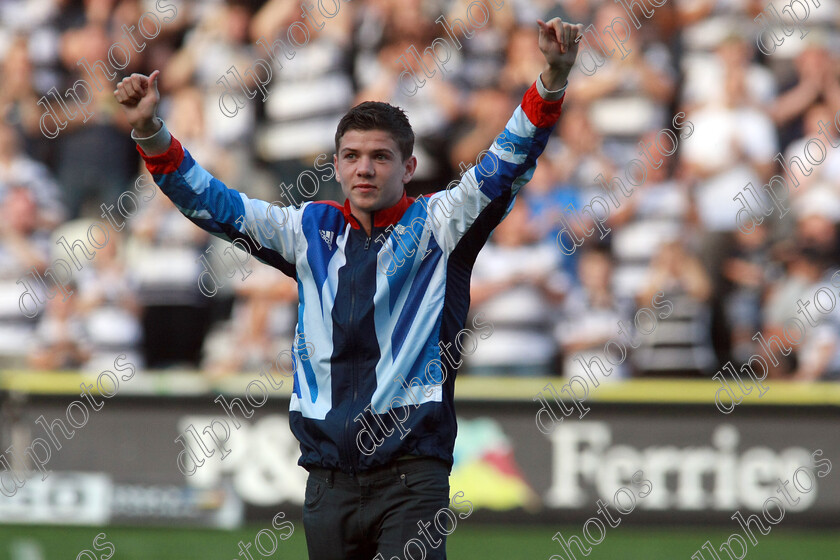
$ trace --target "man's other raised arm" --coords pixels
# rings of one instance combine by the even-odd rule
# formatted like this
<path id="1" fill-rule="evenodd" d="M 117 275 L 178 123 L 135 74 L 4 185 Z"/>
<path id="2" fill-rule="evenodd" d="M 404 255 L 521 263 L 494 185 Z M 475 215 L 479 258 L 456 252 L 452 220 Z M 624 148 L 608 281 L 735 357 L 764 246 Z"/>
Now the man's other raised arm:
<path id="1" fill-rule="evenodd" d="M 156 116 L 156 109 L 160 98 L 157 88 L 158 70 L 148 76 L 133 74 L 120 82 L 113 94 L 123 107 L 127 118 L 133 129 L 131 135 L 138 145 L 138 149 L 155 181 L 165 195 L 170 198 L 178 210 L 198 226 L 216 236 L 229 241 L 263 261 L 279 269 L 291 277 L 295 277 L 295 237 L 300 231 L 301 209 L 294 209 L 251 198 L 225 185 L 200 166 L 170 133 L 161 119 Z"/>
<path id="2" fill-rule="evenodd" d="M 536 164 L 560 115 L 568 76 L 574 64 L 578 49 L 578 38 L 582 32 L 582 25 L 565 23 L 557 17 L 547 22 L 539 21 L 539 46 L 546 60 L 546 66 L 526 93 L 502 132 L 489 149 L 482 152 L 479 162 L 465 173 L 455 187 L 430 195 L 425 202 L 429 216 L 428 220 L 438 243 L 447 252 L 452 252 L 470 228 L 492 230 L 509 210 L 519 189 L 531 179 Z"/>

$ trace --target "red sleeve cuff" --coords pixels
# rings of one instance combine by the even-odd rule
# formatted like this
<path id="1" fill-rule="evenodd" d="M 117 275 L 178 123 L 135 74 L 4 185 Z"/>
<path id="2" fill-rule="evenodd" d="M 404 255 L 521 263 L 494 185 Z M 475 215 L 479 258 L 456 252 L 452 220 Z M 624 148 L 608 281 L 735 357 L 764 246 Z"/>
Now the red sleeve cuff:
<path id="1" fill-rule="evenodd" d="M 547 128 L 553 126 L 559 118 L 561 113 L 561 107 L 566 94 L 558 100 L 554 101 L 547 101 L 540 96 L 537 90 L 535 81 L 527 91 L 524 96 L 522 103 L 522 108 L 525 114 L 532 123 L 539 128 Z"/>
<path id="2" fill-rule="evenodd" d="M 138 144 L 137 149 L 144 161 L 149 172 L 154 175 L 171 173 L 178 169 L 184 158 L 184 151 L 180 142 L 172 136 L 170 145 L 166 152 L 158 155 L 150 156 L 146 154 Z"/>

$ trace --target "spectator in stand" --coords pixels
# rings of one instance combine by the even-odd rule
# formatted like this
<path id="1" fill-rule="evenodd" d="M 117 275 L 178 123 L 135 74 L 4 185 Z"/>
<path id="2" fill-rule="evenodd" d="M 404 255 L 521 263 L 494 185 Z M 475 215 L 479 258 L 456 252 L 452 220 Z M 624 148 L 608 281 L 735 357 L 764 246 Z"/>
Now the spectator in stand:
<path id="1" fill-rule="evenodd" d="M 681 174 L 692 187 L 692 208 L 703 236 L 700 249 L 704 264 L 713 275 L 717 275 L 722 257 L 723 239 L 736 228 L 735 217 L 741 206 L 732 197 L 750 183 L 757 185 L 766 184 L 774 169 L 774 156 L 778 152 L 772 122 L 762 110 L 752 105 L 745 93 L 745 75 L 734 70 L 727 73 L 723 85 L 725 96 L 723 104 L 711 102 L 701 108 L 689 113 L 687 118 L 693 123 L 694 130 L 691 136 L 681 142 Z"/>
<path id="2" fill-rule="evenodd" d="M 801 347 L 798 365 L 790 378 L 795 381 L 840 381 L 840 333 L 840 322 L 836 308 L 811 332 L 807 333 Z"/>
<path id="3" fill-rule="evenodd" d="M 565 222 L 561 221 L 566 208 L 571 204 L 578 208 L 587 202 L 582 200 L 579 189 L 568 183 L 557 182 L 556 167 L 549 158 L 544 158 L 536 168 L 527 190 L 522 194 L 523 202 L 527 207 L 530 216 L 529 225 L 540 242 L 553 246 L 557 250 L 557 237 Z M 560 254 L 558 273 L 551 280 L 551 290 L 560 294 L 566 291 L 576 275 L 577 253 L 570 255 Z M 581 235 L 581 227 L 573 220 L 573 229 L 576 235 Z"/>
<path id="4" fill-rule="evenodd" d="M 741 74 L 745 76 L 744 85 L 744 102 L 750 106 L 761 107 L 773 103 L 777 93 L 776 81 L 771 71 L 764 66 L 752 61 L 755 50 L 753 38 L 746 38 L 739 33 L 735 32 L 723 39 L 713 50 L 687 53 L 683 60 L 684 79 L 681 90 L 681 103 L 686 110 L 699 109 L 705 105 L 726 103 L 727 92 L 721 85 L 729 74 Z"/>
<path id="5" fill-rule="evenodd" d="M 812 301 L 815 293 L 818 289 L 829 284 L 825 274 L 829 275 L 834 271 L 829 269 L 828 262 L 818 249 L 798 242 L 785 249 L 787 264 L 785 273 L 769 288 L 763 311 L 763 322 L 761 333 L 767 341 L 776 335 L 785 342 L 785 322 L 792 317 L 799 317 L 796 301 Z M 778 365 L 774 365 L 771 359 L 767 361 L 769 368 L 768 378 L 790 378 L 794 373 L 800 379 L 816 379 L 832 367 L 833 355 L 827 348 L 836 342 L 836 337 L 827 335 L 827 329 L 833 329 L 836 324 L 836 315 L 832 312 L 830 317 L 816 317 L 822 320 L 817 328 L 805 324 L 805 332 L 800 343 L 791 347 L 792 352 L 787 356 L 783 356 L 778 350 L 774 350 Z M 790 331 L 794 337 L 800 333 Z"/>
<path id="6" fill-rule="evenodd" d="M 162 73 L 161 89 L 165 91 L 175 91 L 188 86 L 196 87 L 202 94 L 201 104 L 206 140 L 229 153 L 228 157 L 237 161 L 237 171 L 244 174 L 253 155 L 251 142 L 255 133 L 255 116 L 261 103 L 256 100 L 246 100 L 241 107 L 235 108 L 233 101 L 226 97 L 226 108 L 236 113 L 223 114 L 220 108 L 220 97 L 226 90 L 218 81 L 229 84 L 232 92 L 243 98 L 237 82 L 227 71 L 232 68 L 241 74 L 259 57 L 267 56 L 264 50 L 258 50 L 249 43 L 250 38 L 248 33 L 251 20 L 251 9 L 244 2 L 231 2 L 209 6 L 203 12 L 198 24 L 188 31 L 181 46 L 169 60 Z M 234 176 L 233 184 L 247 184 L 238 177 Z"/>
<path id="7" fill-rule="evenodd" d="M 396 0 L 369 0 L 357 6 L 354 16 L 354 32 L 352 40 L 353 54 L 353 75 L 357 90 L 365 90 L 380 78 L 382 67 L 379 61 L 381 52 L 397 41 L 402 40 L 420 47 L 420 52 L 442 30 L 422 8 L 422 3 L 414 1 L 410 2 Z M 456 50 L 446 68 L 456 73 L 460 68 L 460 55 Z M 394 59 L 406 53 L 394 52 Z"/>
<path id="8" fill-rule="evenodd" d="M 533 33 L 531 26 L 522 24 L 516 27 L 511 31 L 509 40 L 507 42 L 507 54 L 502 59 L 503 66 L 500 71 L 499 76 L 498 87 L 504 88 L 513 98 L 521 97 L 533 81 L 527 77 L 538 71 L 542 63 L 532 51 L 536 50 Z"/>
<path id="9" fill-rule="evenodd" d="M 632 321 L 633 303 L 616 297 L 612 288 L 613 272 L 612 258 L 607 248 L 590 245 L 585 248 L 579 258 L 579 286 L 571 290 L 565 299 L 560 320 L 554 330 L 556 341 L 562 350 L 563 358 L 562 375 L 567 378 L 577 375 L 587 378 L 585 365 L 596 359 L 612 370 L 604 380 L 627 379 L 631 374 L 628 360 L 617 366 L 611 366 L 604 351 L 604 343 L 618 336 L 619 321 Z"/>
<path id="10" fill-rule="evenodd" d="M 799 183 L 798 187 L 791 183 L 789 175 L 783 174 L 789 189 L 788 194 L 780 193 L 790 201 L 785 205 L 790 206 L 792 201 L 801 196 L 813 185 L 820 184 L 827 186 L 836 192 L 840 193 L 840 148 L 833 148 L 823 135 L 828 134 L 830 139 L 840 137 L 834 125 L 835 113 L 840 110 L 840 106 L 832 111 L 829 105 L 821 103 L 816 103 L 805 111 L 803 119 L 803 135 L 790 143 L 784 153 L 785 160 L 789 162 L 792 157 L 798 157 L 812 173 L 805 175 L 794 167 L 794 177 Z M 817 165 L 811 165 L 805 153 L 806 146 L 811 139 L 816 139 L 822 142 L 826 150 L 825 160 Z M 820 157 L 818 151 L 809 146 L 810 152 Z M 773 203 L 768 200 L 768 204 Z M 820 122 L 824 123 L 823 127 Z"/>
<path id="11" fill-rule="evenodd" d="M 125 248 L 122 233 L 111 231 L 107 244 L 101 249 L 97 250 L 95 259 L 78 273 L 78 300 L 76 309 L 82 318 L 89 356 L 85 361 L 84 368 L 93 372 L 101 371 L 113 364 L 114 356 L 125 353 L 128 361 L 141 368 L 145 365 L 141 353 L 142 332 L 140 319 L 141 309 L 137 296 L 137 285 L 135 280 L 128 275 L 123 255 Z M 102 228 L 109 227 L 103 223 Z"/>
<path id="12" fill-rule="evenodd" d="M 766 8 L 766 0 L 729 0 L 725 1 L 711 0 L 676 0 L 678 22 L 681 28 L 681 37 L 685 50 L 692 52 L 711 50 L 728 36 L 737 33 L 743 33 L 743 29 L 752 29 L 755 24 L 753 20 L 754 15 Z"/>
<path id="13" fill-rule="evenodd" d="M 531 226 L 538 238 L 547 243 L 554 244 L 561 225 L 561 218 L 566 207 L 571 204 L 579 208 L 582 201 L 576 188 L 571 185 L 557 182 L 556 166 L 546 157 L 546 162 L 541 161 L 528 185 L 527 191 L 523 193 L 523 199 L 528 208 L 531 219 Z M 581 233 L 576 229 L 576 233 Z"/>
<path id="14" fill-rule="evenodd" d="M 648 165 L 646 180 L 639 186 L 635 187 L 629 198 L 617 193 L 621 206 L 612 210 L 608 224 L 614 231 L 610 234 L 612 251 L 615 263 L 613 288 L 619 296 L 635 298 L 644 285 L 651 260 L 660 249 L 663 241 L 674 238 L 686 228 L 689 205 L 689 194 L 685 183 L 676 179 L 672 174 L 673 162 L 666 160 L 657 168 Z M 639 139 L 647 145 L 654 143 L 659 130 L 650 132 Z"/>
<path id="15" fill-rule="evenodd" d="M 557 272 L 559 253 L 553 244 L 539 242 L 535 232 L 530 226 L 530 217 L 525 205 L 515 204 L 507 216 L 495 230 L 488 243 L 479 254 L 474 265 L 470 293 L 472 315 L 482 314 L 482 321 L 494 324 L 492 338 L 486 341 L 476 340 L 476 352 L 464 358 L 466 371 L 480 375 L 548 375 L 554 371 L 553 362 L 557 348 L 550 333 L 552 318 L 551 308 L 546 304 L 546 298 L 553 296 L 551 278 Z"/>
<path id="16" fill-rule="evenodd" d="M 75 295 L 68 298 L 55 297 L 47 302 L 45 311 L 36 328 L 27 358 L 28 367 L 40 370 L 78 370 L 90 357 L 84 320 L 78 309 L 78 300 Z M 68 289 L 78 293 L 76 283 L 72 281 L 68 284 Z M 106 365 L 113 365 L 113 355 L 111 361 Z"/>
<path id="17" fill-rule="evenodd" d="M 804 290 L 803 298 L 813 299 L 817 291 L 825 287 L 833 291 L 832 278 L 840 258 L 840 196 L 834 182 L 833 187 L 826 184 L 813 184 L 809 191 L 799 198 L 794 208 L 797 218 L 796 237 L 802 245 L 807 248 L 806 255 L 814 255 L 813 259 L 818 265 L 811 270 L 814 282 Z M 818 325 L 812 329 L 808 325 L 803 341 L 796 349 L 797 364 L 791 378 L 800 381 L 825 380 L 840 381 L 840 306 L 834 306 L 828 314 L 821 315 Z M 820 295 L 823 308 L 827 308 L 825 295 Z"/>
<path id="18" fill-rule="evenodd" d="M 685 375 L 710 374 L 717 363 L 711 340 L 711 310 L 712 284 L 708 274 L 697 257 L 688 251 L 682 240 L 677 239 L 663 244 L 651 263 L 647 281 L 637 298 L 638 307 L 649 307 L 657 293 L 664 292 L 663 298 L 669 300 L 674 307 L 668 315 L 665 309 L 660 311 L 656 329 L 650 334 L 643 337 L 640 347 L 634 353 L 634 364 L 641 371 L 651 374 Z"/>
<path id="19" fill-rule="evenodd" d="M 43 304 L 45 296 L 43 289 L 37 281 L 33 281 L 33 269 L 40 275 L 50 262 L 50 240 L 46 231 L 38 228 L 39 210 L 30 189 L 14 186 L 5 191 L 0 200 L 0 293 L 0 367 L 22 367 L 33 343 L 32 337 L 36 324 L 35 320 L 24 315 L 20 306 L 23 292 L 29 285 Z M 43 312 L 43 306 L 35 304 L 34 299 L 23 303 L 29 315 Z M 54 298 L 62 299 L 60 294 Z"/>
<path id="20" fill-rule="evenodd" d="M 594 183 L 600 173 L 609 178 L 613 175 L 614 163 L 603 151 L 603 138 L 595 130 L 588 116 L 585 105 L 568 100 L 555 133 L 547 144 L 545 161 L 537 168 L 525 196 L 540 235 L 557 247 L 557 236 L 564 226 L 580 239 L 584 237 L 584 225 L 578 220 L 569 218 L 568 206 L 572 205 L 578 211 L 586 205 L 594 194 L 603 194 Z M 568 279 L 577 274 L 577 252 L 561 260 L 561 267 Z"/>
<path id="21" fill-rule="evenodd" d="M 209 235 L 194 226 L 181 215 L 170 201 L 158 191 L 154 198 L 144 203 L 136 216 L 127 224 L 132 241 L 127 248 L 131 255 L 128 264 L 130 277 L 137 285 L 138 299 L 143 308 L 143 334 L 145 361 L 150 368 L 191 365 L 197 368 L 206 325 L 210 322 L 211 306 L 223 306 L 230 293 L 229 282 L 225 282 L 215 297 L 209 298 L 201 294 L 198 283 L 202 271 L 208 267 L 221 267 L 217 260 L 224 249 L 220 244 L 208 250 Z"/>
<path id="22" fill-rule="evenodd" d="M 590 117 L 596 130 L 614 145 L 607 147 L 616 163 L 621 165 L 637 156 L 637 137 L 651 129 L 658 130 L 670 124 L 668 108 L 675 91 L 675 73 L 668 49 L 663 44 L 651 41 L 648 45 L 642 42 L 642 32 L 632 32 L 625 43 L 625 57 L 617 48 L 611 56 L 604 54 L 605 62 L 592 76 L 570 82 L 568 93 L 570 99 L 586 100 Z M 626 13 L 620 5 L 604 3 L 598 9 L 594 25 L 598 30 L 606 27 L 617 17 L 626 18 Z M 603 41 L 612 48 L 613 43 L 607 35 Z"/>
<path id="23" fill-rule="evenodd" d="M 674 176 L 674 160 L 664 159 L 658 168 L 647 163 L 645 180 L 640 186 L 632 186 L 633 191 L 628 198 L 619 193 L 615 193 L 622 205 L 614 211 L 617 225 L 632 221 L 633 223 L 646 222 L 655 222 L 666 223 L 675 228 L 682 227 L 688 215 L 689 195 L 685 184 Z M 654 145 L 660 130 L 651 130 L 638 139 L 645 145 Z M 618 175 L 627 186 L 626 178 Z"/>
<path id="24" fill-rule="evenodd" d="M 10 126 L 6 124 L 0 124 L 0 197 L 12 187 L 23 187 L 29 190 L 38 208 L 36 229 L 52 229 L 59 225 L 65 218 L 66 213 L 61 200 L 61 192 L 48 169 L 42 164 L 29 157 L 22 149 L 21 140 L 17 132 Z"/>
<path id="25" fill-rule="evenodd" d="M 563 117 L 558 124 L 557 131 L 547 147 L 547 151 L 554 165 L 558 182 L 572 184 L 580 189 L 595 182 L 598 175 L 602 174 L 607 178 L 613 177 L 616 167 L 611 158 L 604 152 L 604 139 L 593 125 L 585 105 L 573 102 L 570 98 L 568 107 L 564 107 Z"/>
<path id="26" fill-rule="evenodd" d="M 780 273 L 772 258 L 768 227 L 764 225 L 757 225 L 752 233 L 748 234 L 738 231 L 733 232 L 731 242 L 727 243 L 728 253 L 723 262 L 722 273 L 728 288 L 723 297 L 727 326 L 730 333 L 730 347 L 733 360 L 739 363 L 744 363 L 754 354 L 758 353 L 758 345 L 752 338 L 761 328 L 761 312 L 762 302 L 765 292 Z"/>
<path id="27" fill-rule="evenodd" d="M 475 24 L 481 24 L 485 13 L 488 17 L 487 22 L 479 28 L 472 29 L 468 38 L 456 31 L 456 37 L 461 46 L 459 50 L 460 65 L 447 74 L 450 80 L 462 90 L 469 91 L 497 88 L 510 88 L 519 98 L 534 80 L 530 79 L 525 89 L 519 90 L 522 79 L 512 80 L 513 76 L 504 74 L 506 63 L 510 65 L 513 52 L 509 50 L 513 43 L 515 35 L 515 14 L 510 2 L 483 11 L 478 9 L 470 10 L 471 2 L 467 0 L 454 0 L 450 4 L 445 17 L 449 23 L 457 19 L 467 22 L 471 19 L 464 14 L 472 14 Z M 531 42 L 523 44 L 523 38 L 518 39 L 519 47 L 528 50 L 527 58 L 517 56 L 518 61 L 532 60 L 530 49 L 536 49 L 536 41 L 531 25 L 525 31 Z M 436 31 L 438 35 L 446 38 L 451 41 L 441 25 L 437 24 Z M 529 63 L 521 71 L 530 71 L 534 65 Z M 543 67 L 541 63 L 536 72 Z"/>
<path id="28" fill-rule="evenodd" d="M 775 124 L 779 127 L 782 146 L 802 134 L 806 112 L 815 104 L 822 103 L 833 109 L 832 114 L 840 107 L 840 67 L 835 56 L 823 45 L 808 39 L 811 43 L 795 57 L 796 82 L 782 87 L 782 92 L 769 109 L 769 114 Z"/>
<path id="29" fill-rule="evenodd" d="M 0 94 L 0 113 L 2 121 L 15 127 L 24 137 L 27 152 L 52 168 L 51 154 L 54 147 L 42 134 L 39 128 L 39 120 L 43 109 L 37 105 L 37 100 L 53 86 L 59 86 L 63 74 L 59 60 L 60 42 L 60 33 L 69 23 L 77 20 L 75 13 L 81 9 L 80 2 L 46 2 L 39 0 L 8 0 L 0 3 L 0 66 L 2 70 Z"/>
<path id="30" fill-rule="evenodd" d="M 278 354 L 292 346 L 297 315 L 298 292 L 296 284 L 277 270 L 267 267 L 255 267 L 252 274 L 245 280 L 236 284 L 235 290 L 236 296 L 230 320 L 217 323 L 206 339 L 202 351 L 203 358 L 201 368 L 209 377 L 216 378 L 242 371 L 256 371 L 274 361 Z"/>
<path id="31" fill-rule="evenodd" d="M 352 62 L 350 51 L 355 4 L 342 2 L 338 13 L 332 18 L 322 18 L 318 12 L 325 4 L 318 4 L 312 10 L 319 16 L 305 19 L 310 37 L 305 46 L 296 49 L 292 61 L 281 57 L 283 68 L 273 65 L 273 76 L 270 86 L 271 93 L 260 110 L 265 113 L 256 126 L 255 151 L 259 159 L 270 164 L 274 177 L 273 183 L 297 184 L 296 180 L 300 173 L 313 169 L 315 158 L 322 154 L 331 155 L 334 148 L 333 126 L 351 106 L 354 96 L 351 72 Z M 301 19 L 300 1 L 271 0 L 256 12 L 249 27 L 253 41 L 288 37 L 290 26 Z M 311 196 L 295 188 L 297 204 L 304 200 L 342 200 L 339 183 L 332 181 L 320 183 L 318 192 Z M 262 99 L 259 95 L 252 103 L 260 104 Z M 243 181 L 233 184 L 241 184 L 249 179 L 243 176 Z M 319 31 L 316 21 L 323 27 Z"/>
<path id="32" fill-rule="evenodd" d="M 514 0 L 514 4 L 519 8 L 524 10 L 524 6 L 527 5 L 535 9 L 539 8 L 545 13 L 549 13 L 560 16 L 564 21 L 572 21 L 587 22 L 592 20 L 595 8 L 600 4 L 600 2 L 588 0 L 563 0 L 559 2 L 555 0 Z"/>
<path id="33" fill-rule="evenodd" d="M 796 349 L 797 353 L 797 365 L 791 376 L 792 381 L 840 381 L 840 307 L 835 306 L 828 314 L 822 317 L 817 326 L 807 329 L 803 340 Z M 808 288 L 808 294 L 814 294 L 820 289 L 831 284 L 831 278 L 835 270 L 830 270 Z"/>
<path id="34" fill-rule="evenodd" d="M 247 187 L 242 190 L 254 195 L 269 184 L 269 180 L 264 180 L 256 169 L 246 178 L 243 173 L 244 167 L 237 151 L 228 151 L 208 133 L 208 121 L 212 121 L 213 117 L 208 118 L 205 111 L 213 109 L 204 102 L 204 94 L 197 88 L 190 86 L 184 86 L 175 90 L 171 96 L 165 115 L 168 123 L 172 123 L 173 130 L 177 130 L 189 145 L 196 147 L 191 152 L 209 162 L 207 167 L 222 180 L 228 181 L 234 184 L 241 182 Z"/>
<path id="35" fill-rule="evenodd" d="M 86 123 L 81 117 L 68 121 L 67 126 L 57 139 L 57 169 L 56 174 L 66 202 L 70 219 L 81 216 L 98 217 L 102 213 L 98 206 L 105 201 L 115 201 L 124 190 L 132 185 L 136 168 L 136 151 L 130 139 L 125 136 L 130 129 L 111 94 L 117 80 L 108 81 L 101 72 L 96 72 L 99 83 L 91 85 L 93 101 L 88 108 L 93 114 Z M 62 60 L 68 75 L 65 89 L 79 79 L 89 79 L 76 63 L 83 58 L 91 61 L 108 59 L 108 50 L 114 39 L 101 23 L 87 23 L 84 27 L 68 30 L 62 37 Z M 131 66 L 125 71 L 140 68 L 132 55 Z"/>
<path id="36" fill-rule="evenodd" d="M 33 67 L 28 51 L 30 42 L 23 36 L 16 36 L 6 52 L 5 58 L 0 58 L 0 81 L 4 85 L 0 90 L 0 114 L 4 128 L 10 125 L 15 127 L 27 137 L 36 137 L 40 135 L 39 124 L 40 116 L 37 103 L 39 97 L 36 92 L 34 85 Z"/>
<path id="37" fill-rule="evenodd" d="M 792 211 L 796 218 L 795 238 L 804 246 L 811 247 L 828 263 L 840 263 L 840 244 L 839 240 L 840 230 L 840 192 L 836 189 L 836 184 L 819 183 L 813 185 L 810 189 L 796 200 L 792 207 Z"/>

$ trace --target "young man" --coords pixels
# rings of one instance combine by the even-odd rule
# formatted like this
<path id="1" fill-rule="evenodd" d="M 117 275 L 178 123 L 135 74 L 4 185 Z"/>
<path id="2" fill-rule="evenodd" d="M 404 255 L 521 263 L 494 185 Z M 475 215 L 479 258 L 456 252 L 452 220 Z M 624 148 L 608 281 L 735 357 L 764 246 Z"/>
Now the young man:
<path id="1" fill-rule="evenodd" d="M 297 280 L 300 295 L 290 425 L 302 448 L 299 463 L 309 471 L 304 507 L 304 526 L 311 560 L 423 557 L 430 559 L 445 558 L 445 539 L 452 529 L 448 481 L 456 432 L 453 397 L 455 372 L 460 363 L 460 339 L 469 307 L 470 272 L 477 253 L 513 204 L 515 195 L 528 180 L 559 115 L 567 77 L 575 61 L 581 27 L 556 19 L 540 24 L 539 45 L 548 63 L 501 134 L 476 166 L 466 172 L 457 187 L 415 200 L 406 196 L 404 188 L 416 170 L 411 127 L 402 111 L 385 103 L 363 103 L 350 110 L 338 124 L 334 165 L 347 201 L 306 203 L 294 209 L 250 198 L 221 184 L 194 161 L 154 114 L 160 97 L 156 89 L 157 70 L 148 77 L 133 73 L 118 85 L 114 95 L 122 103 L 144 160 L 159 187 L 190 220 L 216 236 L 232 241 Z M 473 510 L 466 499 L 456 503 Z"/>

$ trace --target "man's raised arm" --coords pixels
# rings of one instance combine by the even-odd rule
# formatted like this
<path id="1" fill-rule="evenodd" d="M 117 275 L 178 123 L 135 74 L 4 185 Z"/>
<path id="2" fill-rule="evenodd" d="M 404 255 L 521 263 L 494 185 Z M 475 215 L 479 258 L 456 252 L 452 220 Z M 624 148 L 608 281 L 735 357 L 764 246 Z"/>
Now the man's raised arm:
<path id="1" fill-rule="evenodd" d="M 201 228 L 218 237 L 225 239 L 290 276 L 295 278 L 295 239 L 300 230 L 301 211 L 254 199 L 227 187 L 196 163 L 191 156 L 170 133 L 161 119 L 155 115 L 160 98 L 156 83 L 160 72 L 155 70 L 149 77 L 136 73 L 121 80 L 113 94 L 122 105 L 129 124 L 133 127 L 131 135 L 138 145 L 138 149 L 155 181 L 163 193 L 171 199 L 179 211 Z"/>
<path id="2" fill-rule="evenodd" d="M 560 115 L 567 79 L 576 59 L 582 25 L 562 22 L 558 17 L 546 22 L 539 21 L 539 47 L 546 60 L 546 66 L 525 94 L 521 103 L 491 147 L 480 154 L 480 160 L 464 174 L 456 186 L 429 196 L 422 201 L 427 208 L 429 224 L 439 245 L 447 253 L 453 251 L 469 230 L 481 230 L 484 234 L 470 239 L 484 239 L 508 212 L 519 189 L 531 179 L 536 164 Z"/>

